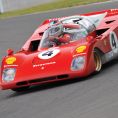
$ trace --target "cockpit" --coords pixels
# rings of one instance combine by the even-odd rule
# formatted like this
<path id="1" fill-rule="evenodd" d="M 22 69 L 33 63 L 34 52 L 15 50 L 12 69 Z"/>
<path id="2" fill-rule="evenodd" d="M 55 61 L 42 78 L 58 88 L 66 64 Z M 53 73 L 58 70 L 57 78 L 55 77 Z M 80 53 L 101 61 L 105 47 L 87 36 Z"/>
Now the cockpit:
<path id="1" fill-rule="evenodd" d="M 41 40 L 40 47 L 41 48 L 48 48 L 56 46 L 64 45 L 81 39 L 86 37 L 89 33 L 95 30 L 95 26 L 87 19 L 80 17 L 70 17 L 63 19 L 56 23 L 51 23 L 50 27 L 45 31 Z"/>
<path id="2" fill-rule="evenodd" d="M 107 14 L 106 11 L 105 13 L 92 15 L 88 16 L 79 16 L 81 15 L 72 16 L 61 18 L 47 19 L 49 20 L 44 21 L 44 23 L 36 30 L 32 36 L 25 44 L 22 49 L 24 50 L 28 50 L 30 52 L 34 52 L 39 50 L 42 48 L 48 48 L 56 46 L 66 45 L 67 44 L 69 46 L 68 44 L 74 42 L 75 45 L 77 41 L 79 44 L 79 40 L 84 41 L 82 40 L 86 41 L 85 40 L 88 35 L 94 37 L 99 36 L 108 30 L 109 30 L 109 28 L 99 29 L 99 26 L 100 24 L 103 20 Z"/>

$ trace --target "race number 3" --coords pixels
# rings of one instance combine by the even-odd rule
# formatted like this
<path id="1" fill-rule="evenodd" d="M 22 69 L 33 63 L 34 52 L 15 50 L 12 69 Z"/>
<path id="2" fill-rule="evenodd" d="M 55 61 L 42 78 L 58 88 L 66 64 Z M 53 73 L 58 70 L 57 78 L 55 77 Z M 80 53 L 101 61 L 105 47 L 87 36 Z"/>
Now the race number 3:
<path id="1" fill-rule="evenodd" d="M 113 51 L 114 49 L 118 48 L 118 40 L 117 36 L 115 32 L 111 32 L 110 35 L 110 44 Z"/>

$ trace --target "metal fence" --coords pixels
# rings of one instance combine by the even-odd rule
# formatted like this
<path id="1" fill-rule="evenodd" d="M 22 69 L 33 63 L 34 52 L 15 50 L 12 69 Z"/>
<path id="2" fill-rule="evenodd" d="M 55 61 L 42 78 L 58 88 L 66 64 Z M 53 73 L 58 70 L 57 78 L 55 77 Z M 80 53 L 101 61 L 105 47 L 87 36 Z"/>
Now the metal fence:
<path id="1" fill-rule="evenodd" d="M 39 4 L 47 3 L 55 0 L 0 0 L 0 13 L 4 13 L 4 12 L 16 10 L 20 9 L 27 8 L 38 5 Z"/>

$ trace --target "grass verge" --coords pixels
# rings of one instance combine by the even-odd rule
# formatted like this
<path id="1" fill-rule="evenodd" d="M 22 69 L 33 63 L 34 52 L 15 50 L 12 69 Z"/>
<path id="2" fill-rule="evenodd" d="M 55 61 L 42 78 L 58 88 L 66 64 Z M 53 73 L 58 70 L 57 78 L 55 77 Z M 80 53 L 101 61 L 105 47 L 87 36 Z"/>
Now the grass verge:
<path id="1" fill-rule="evenodd" d="M 53 2 L 40 5 L 25 9 L 19 10 L 8 12 L 1 14 L 0 13 L 0 18 L 5 18 L 17 16 L 28 14 L 41 12 L 44 11 L 52 10 L 57 9 L 63 8 L 76 6 L 88 4 L 93 3 L 100 2 L 109 1 L 107 0 L 58 0 Z"/>

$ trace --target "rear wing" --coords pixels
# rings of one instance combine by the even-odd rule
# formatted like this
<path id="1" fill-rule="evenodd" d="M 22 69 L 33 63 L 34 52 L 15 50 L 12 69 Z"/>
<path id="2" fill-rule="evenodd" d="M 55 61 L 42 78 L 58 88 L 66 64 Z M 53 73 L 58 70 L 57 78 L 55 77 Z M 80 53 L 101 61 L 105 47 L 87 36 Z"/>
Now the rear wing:
<path id="1" fill-rule="evenodd" d="M 108 9 L 110 10 L 106 10 L 93 12 L 82 14 L 75 14 L 78 15 L 87 16 L 101 14 L 107 12 L 107 13 L 106 17 L 118 15 L 118 9 Z M 57 21 L 64 18 L 68 17 L 67 15 L 66 17 L 54 18 L 45 20 L 42 24 L 43 25 L 49 23 L 53 21 Z"/>
<path id="2" fill-rule="evenodd" d="M 118 15 L 118 9 L 111 9 L 107 10 L 99 11 L 96 12 L 92 12 L 84 14 L 80 14 L 85 16 L 94 15 L 101 14 L 107 12 L 106 18 L 107 17 L 117 15 Z"/>

